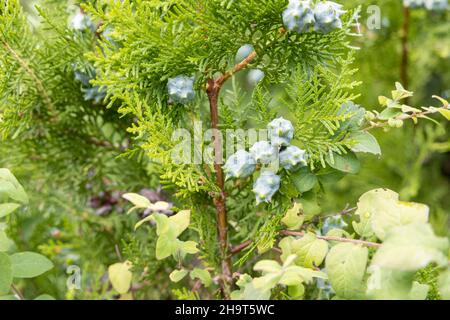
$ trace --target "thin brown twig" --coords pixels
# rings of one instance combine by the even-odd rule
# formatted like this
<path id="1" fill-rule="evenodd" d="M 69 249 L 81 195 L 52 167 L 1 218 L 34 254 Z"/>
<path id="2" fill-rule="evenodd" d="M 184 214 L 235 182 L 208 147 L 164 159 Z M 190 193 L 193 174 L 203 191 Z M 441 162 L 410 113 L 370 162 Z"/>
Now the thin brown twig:
<path id="1" fill-rule="evenodd" d="M 379 243 L 371 242 L 362 240 L 345 238 L 341 237 L 329 236 L 320 236 L 316 235 L 317 238 L 320 239 L 328 241 L 348 242 L 351 243 L 358 244 L 369 247 L 379 248 L 382 245 Z M 290 236 L 296 236 L 303 237 L 306 233 L 307 232 L 301 231 L 294 231 L 284 230 L 280 232 L 280 234 Z"/>
<path id="2" fill-rule="evenodd" d="M 251 61 L 257 56 L 256 51 L 254 51 L 248 55 L 244 60 L 239 63 L 231 70 L 227 72 L 216 80 L 216 85 L 221 86 L 230 78 L 235 74 L 240 71 L 246 68 Z"/>
<path id="3" fill-rule="evenodd" d="M 229 299 L 230 283 L 232 280 L 232 268 L 231 257 L 228 253 L 228 223 L 226 205 L 226 199 L 224 175 L 222 168 L 222 141 L 218 132 L 219 118 L 218 102 L 221 89 L 224 83 L 236 73 L 245 68 L 256 56 L 256 52 L 252 52 L 246 59 L 234 66 L 234 68 L 216 79 L 208 79 L 206 92 L 209 100 L 211 119 L 211 128 L 213 129 L 214 143 L 214 153 L 215 155 L 214 168 L 216 176 L 217 185 L 220 189 L 220 193 L 214 197 L 214 204 L 216 208 L 216 215 L 218 234 L 222 264 L 221 284 L 220 284 L 222 293 L 225 299 Z"/>
<path id="4" fill-rule="evenodd" d="M 331 241 L 346 242 L 358 244 L 363 245 L 369 247 L 379 248 L 382 244 L 362 240 L 331 236 L 316 236 L 317 238 L 322 240 Z M 230 253 L 234 255 L 240 252 L 250 246 L 254 241 L 248 240 L 241 244 L 234 247 Z M 294 236 L 303 237 L 306 233 L 303 231 L 296 231 L 284 230 L 280 232 L 281 235 Z M 276 248 L 275 251 L 279 252 L 278 248 Z"/>
<path id="5" fill-rule="evenodd" d="M 233 255 L 234 255 L 240 252 L 250 245 L 253 241 L 252 240 L 248 240 L 238 245 L 233 247 L 230 251 L 230 254 Z"/>
<path id="6" fill-rule="evenodd" d="M 355 207 L 349 208 L 349 204 L 347 204 L 343 210 L 341 212 L 328 214 L 320 216 L 317 216 L 307 224 L 306 225 L 306 226 L 316 222 L 321 219 L 337 215 L 348 215 L 350 214 L 358 208 Z M 230 255 L 234 255 L 237 254 L 245 249 L 250 246 L 253 242 L 252 240 L 248 240 L 244 242 L 238 245 L 237 245 L 230 250 Z"/>

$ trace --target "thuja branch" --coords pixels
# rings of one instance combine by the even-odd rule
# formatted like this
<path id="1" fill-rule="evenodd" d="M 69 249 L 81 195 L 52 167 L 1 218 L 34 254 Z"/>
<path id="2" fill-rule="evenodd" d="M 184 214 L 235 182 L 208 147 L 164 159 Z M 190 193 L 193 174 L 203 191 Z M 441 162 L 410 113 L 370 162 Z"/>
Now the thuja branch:
<path id="1" fill-rule="evenodd" d="M 36 88 L 51 112 L 54 112 L 55 109 L 53 104 L 48 93 L 45 88 L 42 81 L 39 79 L 33 70 L 29 65 L 27 61 L 22 58 L 6 41 L 1 41 L 4 47 L 13 57 L 19 64 L 26 73 L 32 78 L 36 85 Z"/>
<path id="2" fill-rule="evenodd" d="M 214 199 L 214 204 L 216 208 L 216 217 L 220 250 L 222 262 L 221 289 L 225 298 L 229 298 L 229 284 L 232 279 L 232 269 L 231 258 L 228 254 L 228 226 L 226 204 L 226 196 L 224 182 L 224 175 L 222 167 L 222 142 L 218 133 L 219 117 L 218 102 L 221 89 L 224 83 L 236 73 L 245 68 L 256 56 L 256 52 L 252 52 L 246 59 L 234 66 L 234 68 L 216 79 L 209 79 L 207 83 L 207 88 L 206 90 L 210 105 L 211 127 L 213 129 L 215 162 L 214 163 L 214 168 L 216 175 L 216 179 L 220 192 Z"/>

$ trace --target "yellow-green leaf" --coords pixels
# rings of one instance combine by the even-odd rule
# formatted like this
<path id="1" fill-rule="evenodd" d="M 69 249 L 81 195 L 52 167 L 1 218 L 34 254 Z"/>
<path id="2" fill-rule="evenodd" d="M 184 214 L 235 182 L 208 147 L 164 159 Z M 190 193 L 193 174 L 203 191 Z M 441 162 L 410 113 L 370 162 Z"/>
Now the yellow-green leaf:
<path id="1" fill-rule="evenodd" d="M 122 197 L 127 200 L 129 201 L 137 207 L 140 208 L 147 208 L 151 206 L 151 202 L 145 197 L 141 195 L 134 193 L 127 193 L 122 196 Z"/>
<path id="2" fill-rule="evenodd" d="M 10 214 L 20 207 L 20 204 L 14 203 L 3 203 L 5 204 L 0 204 L 0 218 L 4 217 Z"/>
<path id="3" fill-rule="evenodd" d="M 376 189 L 365 193 L 360 198 L 358 202 L 358 210 L 354 213 L 360 217 L 360 221 L 364 225 L 357 225 L 357 232 L 366 236 L 370 235 L 372 229 L 376 236 L 381 240 L 385 239 L 386 235 L 392 228 L 416 222 L 426 223 L 428 220 L 429 209 L 426 205 L 399 201 L 399 195 L 393 191 L 386 189 Z M 370 223 L 370 228 L 368 228 L 367 223 Z"/>
<path id="4" fill-rule="evenodd" d="M 439 111 L 441 114 L 442 115 L 448 120 L 450 120 L 450 110 L 448 109 L 440 108 Z"/>
<path id="5" fill-rule="evenodd" d="M 446 255 L 449 246 L 449 242 L 447 238 L 442 238 L 435 236 L 430 224 L 418 223 L 414 223 L 392 229 L 387 235 L 385 240 L 382 245 L 377 251 L 372 260 L 372 266 L 407 272 L 413 272 L 425 267 L 432 262 L 442 266 L 446 266 L 448 262 Z"/>
<path id="6" fill-rule="evenodd" d="M 169 277 L 172 282 L 176 283 L 182 280 L 188 273 L 188 271 L 184 269 L 180 269 L 182 270 L 176 270 L 172 271 Z"/>
<path id="7" fill-rule="evenodd" d="M 135 227 L 133 228 L 136 230 L 144 224 L 144 223 L 154 220 L 154 219 L 153 215 L 150 215 L 148 216 L 136 223 Z"/>
<path id="8" fill-rule="evenodd" d="M 108 273 L 110 281 L 113 287 L 118 293 L 123 294 L 127 293 L 131 287 L 132 277 L 132 272 L 129 270 L 132 268 L 132 264 L 130 261 L 126 261 L 123 263 L 118 263 L 111 265 L 108 269 Z"/>
<path id="9" fill-rule="evenodd" d="M 5 194 L 12 199 L 19 202 L 23 204 L 28 204 L 29 200 L 27 194 L 22 186 L 11 172 L 10 170 L 4 168 L 0 168 L 0 194 Z"/>
<path id="10" fill-rule="evenodd" d="M 281 221 L 287 226 L 288 230 L 294 230 L 299 229 L 302 225 L 304 220 L 303 211 L 303 207 L 301 203 L 296 202 L 292 208 L 287 211 L 285 216 L 283 217 Z"/>
<path id="11" fill-rule="evenodd" d="M 198 268 L 193 268 L 195 269 L 191 271 L 190 275 L 191 279 L 199 279 L 205 287 L 209 287 L 212 283 L 212 279 L 210 274 L 207 270 Z"/>
<path id="12" fill-rule="evenodd" d="M 326 256 L 328 252 L 328 244 L 325 240 L 317 239 L 315 235 L 311 233 L 307 233 L 305 236 L 298 240 L 294 241 L 292 246 L 293 252 L 297 255 L 296 264 L 301 265 L 308 268 L 317 267 L 321 265 Z"/>
<path id="13" fill-rule="evenodd" d="M 13 279 L 12 270 L 12 265 L 9 256 L 3 253 L 0 253 L 0 295 L 8 293 L 10 291 L 10 287 Z"/>
<path id="14" fill-rule="evenodd" d="M 197 247 L 197 243 L 193 241 L 184 241 L 186 242 L 181 242 L 181 246 L 180 249 L 183 253 L 194 254 L 198 252 L 199 250 Z"/>
<path id="15" fill-rule="evenodd" d="M 334 290 L 339 297 L 350 299 L 362 298 L 365 288 L 363 281 L 368 258 L 368 249 L 351 243 L 341 243 L 331 248 L 326 259 L 326 268 L 329 280 Z"/>
<path id="16" fill-rule="evenodd" d="M 13 273 L 13 277 L 18 278 L 31 278 L 36 277 L 48 271 L 53 268 L 53 263 L 48 259 L 44 256 L 40 254 L 32 252 L 20 252 L 22 253 L 17 253 L 10 256 L 12 267 Z"/>
<path id="17" fill-rule="evenodd" d="M 174 230 L 175 237 L 178 237 L 182 232 L 188 228 L 190 221 L 190 210 L 182 210 L 175 215 L 170 217 L 169 220 L 170 224 L 170 228 Z"/>

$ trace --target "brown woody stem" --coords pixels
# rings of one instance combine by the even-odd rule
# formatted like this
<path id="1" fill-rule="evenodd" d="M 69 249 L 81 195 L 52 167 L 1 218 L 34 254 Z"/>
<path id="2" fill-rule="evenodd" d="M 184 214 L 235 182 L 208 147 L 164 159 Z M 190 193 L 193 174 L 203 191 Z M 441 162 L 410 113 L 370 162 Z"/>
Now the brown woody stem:
<path id="1" fill-rule="evenodd" d="M 232 268 L 231 257 L 228 253 L 229 249 L 228 242 L 228 226 L 226 204 L 226 199 L 224 175 L 222 168 L 222 144 L 221 137 L 218 130 L 219 119 L 218 102 L 221 89 L 224 83 L 236 73 L 245 68 L 256 56 L 256 52 L 252 52 L 246 59 L 234 66 L 234 68 L 216 79 L 209 79 L 207 83 L 207 88 L 206 92 L 209 100 L 211 119 L 211 127 L 213 130 L 215 159 L 214 163 L 217 185 L 220 189 L 220 193 L 214 197 L 214 204 L 216 208 L 216 217 L 220 250 L 222 262 L 222 271 L 220 284 L 222 293 L 225 299 L 229 299 L 230 288 L 230 284 L 232 280 Z"/>

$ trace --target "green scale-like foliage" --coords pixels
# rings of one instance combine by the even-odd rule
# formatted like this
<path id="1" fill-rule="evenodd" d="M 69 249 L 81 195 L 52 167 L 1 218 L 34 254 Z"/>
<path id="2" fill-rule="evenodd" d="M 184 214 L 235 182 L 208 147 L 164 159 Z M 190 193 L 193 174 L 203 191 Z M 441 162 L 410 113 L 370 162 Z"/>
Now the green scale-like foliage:
<path id="1" fill-rule="evenodd" d="M 257 55 L 247 68 L 260 68 L 265 74 L 265 80 L 250 93 L 240 89 L 235 77 L 223 89 L 219 105 L 219 129 L 264 128 L 285 106 L 296 128 L 296 144 L 310 152 L 312 168 L 325 166 L 325 157 L 335 152 L 343 155 L 354 142 L 345 139 L 345 132 L 337 133 L 341 123 L 353 117 L 352 113 L 340 113 L 342 104 L 358 97 L 349 91 L 359 84 L 351 79 L 355 71 L 350 65 L 353 60 L 348 54 L 352 37 L 352 10 L 347 11 L 343 18 L 344 27 L 328 34 L 288 32 L 283 25 L 281 15 L 288 1 L 271 0 L 267 1 L 150 1 L 98 2 L 84 8 L 103 23 L 100 30 L 113 30 L 109 33 L 110 39 L 100 39 L 100 46 L 96 52 L 88 55 L 96 67 L 97 77 L 94 83 L 106 87 L 110 101 L 109 106 L 120 104 L 119 112 L 124 116 L 131 115 L 135 118 L 128 131 L 136 135 L 141 147 L 160 169 L 162 182 L 187 201 L 195 212 L 213 219 L 209 194 L 220 191 L 216 184 L 213 166 L 207 165 L 173 163 L 172 150 L 178 142 L 171 139 L 174 130 L 181 127 L 194 134 L 193 121 L 203 121 L 203 130 L 210 127 L 209 108 L 205 92 L 207 79 L 215 78 L 232 70 L 235 65 L 235 53 L 245 43 L 253 45 Z M 238 189 L 230 182 L 226 187 L 232 195 L 227 202 L 231 223 L 236 225 L 232 239 L 236 243 L 248 239 L 257 239 L 254 247 L 263 250 L 273 244 L 278 229 L 279 215 L 257 214 L 251 190 L 252 182 L 247 182 L 246 186 Z M 185 106 L 169 102 L 167 92 L 167 80 L 180 74 L 194 76 L 197 99 Z M 205 219 L 194 215 L 193 226 L 199 231 L 205 260 L 214 264 L 217 258 L 216 250 L 209 245 L 216 233 L 204 233 Z M 290 204 L 292 196 L 300 195 L 297 191 L 286 191 L 278 198 L 283 204 L 268 211 L 283 212 Z M 285 93 L 274 98 L 268 93 L 274 85 L 285 86 Z M 194 143 L 195 152 L 202 152 L 206 145 Z M 263 226 L 263 232 L 258 231 Z"/>
<path id="2" fill-rule="evenodd" d="M 145 142 L 141 145 L 152 159 L 162 164 L 163 172 L 162 179 L 176 187 L 180 196 L 186 197 L 200 191 L 216 191 L 215 182 L 204 167 L 192 165 L 175 165 L 170 158 L 171 150 L 176 143 L 171 140 L 174 128 L 182 127 L 192 131 L 189 124 L 194 120 L 203 120 L 205 128 L 209 126 L 209 109 L 206 105 L 206 81 L 232 69 L 235 64 L 234 57 L 239 47 L 246 43 L 252 44 L 258 54 L 248 67 L 262 69 L 266 75 L 265 83 L 270 84 L 282 83 L 291 78 L 291 66 L 299 67 L 297 82 L 293 83 L 288 93 L 297 104 L 290 103 L 290 108 L 296 118 L 307 110 L 314 110 L 297 134 L 302 137 L 304 145 L 318 145 L 310 148 L 315 160 L 323 160 L 325 154 L 333 151 L 344 152 L 345 143 L 330 139 L 339 122 L 351 115 L 336 115 L 342 103 L 356 97 L 346 92 L 357 84 L 346 80 L 352 75 L 346 55 L 352 23 L 350 10 L 344 15 L 344 27 L 329 34 L 287 32 L 282 23 L 281 14 L 288 1 L 141 1 L 107 2 L 106 8 L 100 4 L 87 6 L 86 10 L 103 22 L 101 29 L 111 28 L 111 40 L 101 41 L 97 52 L 89 55 L 99 72 L 95 83 L 107 87 L 111 105 L 120 102 L 119 112 L 124 115 L 132 114 L 136 119 L 129 130 Z M 268 123 L 243 121 L 256 108 L 270 109 L 267 101 L 257 94 L 247 107 L 235 92 L 231 92 L 230 99 L 224 98 L 220 107 L 220 128 L 234 128 L 251 124 L 262 127 Z M 197 99 L 187 107 L 169 103 L 166 87 L 168 79 L 181 74 L 196 76 Z M 319 66 L 335 66 L 336 74 Z M 305 129 L 305 125 L 315 122 L 313 132 Z M 318 92 L 313 101 L 310 96 Z"/>
<path id="3" fill-rule="evenodd" d="M 45 5 L 45 10 L 38 9 L 43 21 L 35 27 L 31 26 L 17 1 L 2 1 L 0 5 L 5 11 L 0 17 L 0 56 L 0 118 L 0 134 L 5 140 L 2 144 L 2 149 L 9 151 L 2 158 L 2 162 L 20 161 L 39 168 L 45 168 L 48 173 L 53 172 L 52 180 L 71 181 L 72 186 L 80 187 L 92 178 L 101 178 L 105 176 L 121 176 L 123 171 L 111 165 L 111 159 L 120 154 L 129 143 L 129 136 L 125 132 L 126 123 L 117 119 L 115 111 L 105 109 L 102 102 L 87 100 L 80 89 L 81 83 L 75 79 L 75 71 L 92 72 L 92 67 L 84 59 L 84 54 L 92 49 L 98 37 L 89 30 L 75 32 L 67 27 L 68 14 L 56 15 L 55 12 L 64 12 L 66 3 L 50 1 Z M 139 173 L 141 166 L 137 160 L 135 167 Z M 126 164 L 124 160 L 115 163 Z M 136 173 L 128 172 L 131 176 Z"/>

